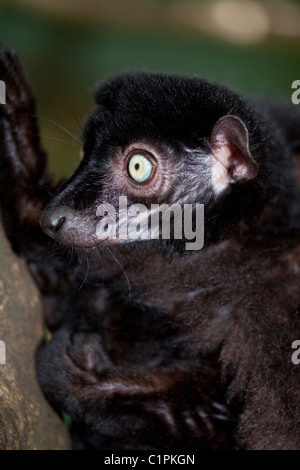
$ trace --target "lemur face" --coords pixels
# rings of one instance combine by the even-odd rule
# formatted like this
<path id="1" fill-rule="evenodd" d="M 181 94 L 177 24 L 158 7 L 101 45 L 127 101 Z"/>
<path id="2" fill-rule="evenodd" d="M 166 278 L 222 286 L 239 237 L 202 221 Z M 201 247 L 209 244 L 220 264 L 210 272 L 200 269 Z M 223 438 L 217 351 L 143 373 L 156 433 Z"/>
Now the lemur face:
<path id="1" fill-rule="evenodd" d="M 121 76 L 106 82 L 97 89 L 96 96 L 97 107 L 87 120 L 84 131 L 84 156 L 78 168 L 60 189 L 41 217 L 41 224 L 44 231 L 58 242 L 79 247 L 94 247 L 101 244 L 120 243 L 132 240 L 132 236 L 116 238 L 110 230 L 98 232 L 99 223 L 107 214 L 106 208 L 113 208 L 117 225 L 121 224 L 120 203 L 126 197 L 126 207 L 141 203 L 148 211 L 145 217 L 151 217 L 154 205 L 166 205 L 204 204 L 207 216 L 212 215 L 211 211 L 234 187 L 255 179 L 258 173 L 258 166 L 251 154 L 248 129 L 242 117 L 230 113 L 241 99 L 231 91 L 222 88 L 223 94 L 220 99 L 220 86 L 201 80 L 169 75 L 139 73 Z"/>

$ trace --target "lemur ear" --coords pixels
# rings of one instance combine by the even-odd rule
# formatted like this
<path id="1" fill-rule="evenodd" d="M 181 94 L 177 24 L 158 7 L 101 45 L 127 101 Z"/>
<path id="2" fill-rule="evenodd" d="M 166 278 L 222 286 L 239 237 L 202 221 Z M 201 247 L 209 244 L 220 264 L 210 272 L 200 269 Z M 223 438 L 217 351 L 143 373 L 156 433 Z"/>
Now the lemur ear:
<path id="1" fill-rule="evenodd" d="M 212 150 L 212 182 L 214 187 L 217 192 L 224 190 L 230 183 L 234 183 L 238 181 L 254 179 L 257 175 L 259 170 L 258 165 L 253 158 L 250 152 L 249 145 L 249 138 L 247 128 L 241 119 L 233 115 L 227 115 L 218 120 L 213 129 L 209 140 Z"/>

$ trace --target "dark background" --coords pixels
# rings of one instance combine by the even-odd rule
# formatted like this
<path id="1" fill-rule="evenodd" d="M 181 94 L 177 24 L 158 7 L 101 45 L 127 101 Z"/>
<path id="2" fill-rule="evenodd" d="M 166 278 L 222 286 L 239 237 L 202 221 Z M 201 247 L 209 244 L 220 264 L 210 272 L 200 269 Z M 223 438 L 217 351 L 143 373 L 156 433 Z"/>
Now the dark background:
<path id="1" fill-rule="evenodd" d="M 18 53 L 27 71 L 36 94 L 42 134 L 44 145 L 50 153 L 52 168 L 58 176 L 66 175 L 77 165 L 80 146 L 70 134 L 80 138 L 80 125 L 93 104 L 92 91 L 96 83 L 107 76 L 125 70 L 144 68 L 151 70 L 194 74 L 224 82 L 249 96 L 266 95 L 290 99 L 292 82 L 300 77 L 300 2 L 296 1 L 217 0 L 213 1 L 157 0 L 12 0 L 2 3 L 0 11 L 0 39 Z"/>

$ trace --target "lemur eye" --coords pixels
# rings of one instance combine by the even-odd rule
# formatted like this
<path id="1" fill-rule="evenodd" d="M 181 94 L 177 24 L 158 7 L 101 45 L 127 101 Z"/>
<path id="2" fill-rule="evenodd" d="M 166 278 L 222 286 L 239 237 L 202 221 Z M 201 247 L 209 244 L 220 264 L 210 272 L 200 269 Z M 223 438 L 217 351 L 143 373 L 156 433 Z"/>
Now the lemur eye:
<path id="1" fill-rule="evenodd" d="M 128 166 L 128 172 L 130 176 L 135 182 L 140 183 L 144 183 L 149 179 L 152 174 L 153 170 L 153 166 L 149 159 L 144 156 L 143 154 L 139 153 L 135 153 L 130 159 Z"/>

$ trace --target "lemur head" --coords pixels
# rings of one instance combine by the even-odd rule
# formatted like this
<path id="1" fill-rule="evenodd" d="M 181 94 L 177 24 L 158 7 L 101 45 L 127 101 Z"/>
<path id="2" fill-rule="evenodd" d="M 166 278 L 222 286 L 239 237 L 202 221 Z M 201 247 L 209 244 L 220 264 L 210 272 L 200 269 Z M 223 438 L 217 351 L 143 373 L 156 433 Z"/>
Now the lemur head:
<path id="1" fill-rule="evenodd" d="M 107 215 L 111 206 L 118 213 L 120 206 L 120 197 L 126 197 L 127 208 L 140 203 L 149 210 L 148 217 L 153 205 L 191 204 L 193 208 L 198 204 L 204 205 L 207 240 L 219 240 L 231 225 L 252 212 L 255 204 L 256 212 L 266 189 L 264 163 L 268 148 L 254 110 L 236 93 L 223 86 L 202 79 L 154 73 L 138 72 L 115 77 L 101 84 L 96 91 L 96 106 L 85 125 L 83 137 L 84 156 L 76 171 L 60 188 L 41 216 L 42 229 L 51 237 L 64 244 L 80 247 L 94 247 L 101 244 L 124 243 L 132 238 L 130 234 L 120 239 L 113 237 L 110 229 L 97 231 L 99 224 Z"/>

